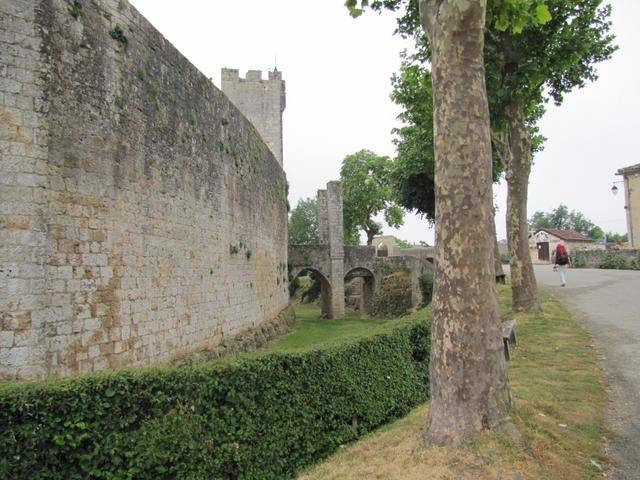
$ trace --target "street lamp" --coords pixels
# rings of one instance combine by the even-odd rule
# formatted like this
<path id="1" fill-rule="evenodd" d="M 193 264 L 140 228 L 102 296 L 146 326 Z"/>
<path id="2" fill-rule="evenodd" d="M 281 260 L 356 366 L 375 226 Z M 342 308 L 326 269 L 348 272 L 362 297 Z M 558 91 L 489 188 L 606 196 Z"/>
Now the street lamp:
<path id="1" fill-rule="evenodd" d="M 611 191 L 614 196 L 617 195 L 619 189 L 618 188 L 615 184 L 618 183 L 624 183 L 624 181 L 614 181 L 612 186 Z"/>

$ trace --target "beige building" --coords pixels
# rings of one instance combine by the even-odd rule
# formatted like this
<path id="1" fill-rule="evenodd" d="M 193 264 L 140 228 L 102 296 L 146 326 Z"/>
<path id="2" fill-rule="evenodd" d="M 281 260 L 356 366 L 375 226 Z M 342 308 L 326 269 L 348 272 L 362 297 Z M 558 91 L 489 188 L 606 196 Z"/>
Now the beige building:
<path id="1" fill-rule="evenodd" d="M 529 248 L 533 264 L 544 264 L 553 262 L 553 254 L 558 244 L 563 243 L 569 253 L 579 250 L 589 250 L 604 249 L 604 245 L 597 244 L 593 239 L 574 231 L 543 228 L 529 234 Z"/>
<path id="2" fill-rule="evenodd" d="M 640 248 L 640 164 L 625 167 L 618 170 L 616 174 L 623 177 L 624 186 L 625 204 L 628 236 L 630 244 L 632 248 Z"/>
<path id="3" fill-rule="evenodd" d="M 398 245 L 394 236 L 390 235 L 384 236 L 377 236 L 372 239 L 372 244 L 376 249 L 376 255 L 380 257 L 409 256 L 415 256 L 424 260 L 429 260 L 435 258 L 435 248 L 432 246 L 415 245 L 408 248 L 402 248 Z"/>

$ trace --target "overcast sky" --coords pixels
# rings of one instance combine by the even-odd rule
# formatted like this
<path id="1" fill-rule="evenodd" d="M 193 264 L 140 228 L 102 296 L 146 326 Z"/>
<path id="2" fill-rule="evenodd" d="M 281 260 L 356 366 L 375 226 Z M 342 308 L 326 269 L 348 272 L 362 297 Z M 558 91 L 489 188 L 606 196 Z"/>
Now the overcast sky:
<path id="1" fill-rule="evenodd" d="M 284 166 L 290 185 L 290 202 L 293 207 L 300 198 L 312 197 L 331 180 L 338 179 L 343 156 L 364 148 L 385 155 L 394 156 L 391 129 L 398 124 L 396 117 L 400 110 L 390 101 L 390 76 L 399 68 L 398 52 L 411 45 L 392 35 L 396 21 L 391 13 L 380 15 L 369 12 L 357 19 L 350 18 L 341 0 L 245 0 L 241 1 L 203 0 L 130 0 L 133 5 L 184 55 L 219 87 L 221 67 L 238 68 L 243 76 L 247 69 L 267 70 L 277 66 L 286 82 L 287 104 L 284 114 Z M 550 106 L 540 125 L 542 132 L 548 139 L 544 151 L 536 155 L 530 182 L 528 211 L 530 216 L 537 210 L 550 211 L 561 203 L 579 211 L 606 231 L 626 233 L 624 194 L 611 195 L 616 169 L 640 162 L 637 145 L 640 134 L 640 0 L 613 0 L 613 32 L 620 48 L 609 61 L 598 66 L 600 80 L 566 96 L 564 104 L 558 108 Z M 424 221 L 409 215 L 399 230 L 384 226 L 384 232 L 412 242 L 425 241 L 433 243 L 433 232 Z M 496 219 L 499 238 L 505 238 L 506 187 L 495 186 L 496 201 L 499 208 Z"/>

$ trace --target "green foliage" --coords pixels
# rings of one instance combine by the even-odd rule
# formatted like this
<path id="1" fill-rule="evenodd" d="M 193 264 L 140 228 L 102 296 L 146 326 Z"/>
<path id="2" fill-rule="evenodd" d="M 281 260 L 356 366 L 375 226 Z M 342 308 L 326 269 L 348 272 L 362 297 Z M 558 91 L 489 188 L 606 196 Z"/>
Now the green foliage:
<path id="1" fill-rule="evenodd" d="M 321 282 L 317 275 L 312 272 L 308 272 L 308 276 L 309 280 L 303 293 L 302 292 L 301 301 L 303 302 L 310 303 L 316 301 L 320 297 L 321 293 Z"/>
<path id="2" fill-rule="evenodd" d="M 519 0 L 520 1 L 508 0 L 494 0 L 488 4 L 491 6 L 487 10 L 487 24 L 492 27 L 497 31 L 503 32 L 508 31 L 517 34 L 521 33 L 525 27 L 533 25 L 543 25 L 549 22 L 552 18 L 548 8 L 543 1 Z"/>
<path id="3" fill-rule="evenodd" d="M 149 87 L 152 97 L 155 98 L 159 97 L 161 91 L 162 85 L 160 78 L 157 78 Z"/>
<path id="4" fill-rule="evenodd" d="M 397 148 L 397 156 L 394 162 L 390 177 L 400 205 L 407 210 L 416 212 L 424 216 L 432 225 L 435 220 L 434 148 L 433 137 L 433 115 L 431 75 L 424 65 L 420 63 L 411 64 L 405 54 L 399 74 L 394 74 L 392 78 L 393 90 L 391 97 L 394 102 L 403 107 L 403 112 L 398 116 L 404 125 L 393 130 L 397 137 L 394 141 Z"/>
<path id="5" fill-rule="evenodd" d="M 137 78 L 141 81 L 145 81 L 146 79 L 146 72 L 144 68 L 138 68 L 136 72 L 136 74 Z"/>
<path id="6" fill-rule="evenodd" d="M 532 151 L 540 150 L 545 139 L 538 132 L 536 122 L 543 115 L 546 99 L 553 99 L 556 104 L 562 103 L 564 94 L 597 78 L 595 64 L 608 59 L 616 49 L 609 31 L 610 6 L 601 7 L 601 0 L 493 0 L 487 3 L 487 14 L 484 56 L 494 149 L 494 180 L 500 175 L 502 167 L 498 167 L 497 159 L 506 165 L 510 158 L 509 149 L 505 141 L 506 109 L 509 105 L 520 104 L 530 136 Z M 423 214 L 429 220 L 434 220 L 433 165 L 433 128 L 430 73 L 426 65 L 431 55 L 429 42 L 421 27 L 417 0 L 347 0 L 345 4 L 353 16 L 359 16 L 367 7 L 377 11 L 386 9 L 398 12 L 396 32 L 404 37 L 413 37 L 416 43 L 415 54 L 404 55 L 400 73 L 393 78 L 394 91 L 391 98 L 405 109 L 399 117 L 406 125 L 396 130 L 398 153 L 392 181 L 398 192 L 398 202 L 405 208 Z"/>
<path id="7" fill-rule="evenodd" d="M 124 46 L 126 47 L 128 43 L 128 40 L 123 31 L 121 27 L 117 24 L 110 30 L 109 34 L 112 38 L 120 43 Z"/>
<path id="8" fill-rule="evenodd" d="M 290 298 L 294 298 L 296 294 L 301 285 L 300 286 L 300 282 L 299 277 L 292 278 L 294 279 L 289 278 L 289 294 Z"/>
<path id="9" fill-rule="evenodd" d="M 636 258 L 630 261 L 629 266 L 630 269 L 633 270 L 640 270 L 640 249 L 637 253 Z"/>
<path id="10" fill-rule="evenodd" d="M 339 447 L 408 412 L 414 406 L 426 400 L 428 392 L 429 325 L 424 320 L 401 324 L 396 328 L 374 336 L 353 340 L 331 348 L 294 354 L 267 354 L 231 360 L 160 369 L 132 370 L 53 381 L 0 386 L 0 478 L 124 479 L 129 478 L 244 478 L 248 479 L 291 478 L 301 469 L 326 457 Z"/>
<path id="11" fill-rule="evenodd" d="M 422 295 L 422 301 L 423 305 L 427 305 L 431 303 L 432 298 L 433 294 L 433 271 L 427 270 L 419 276 L 419 283 Z"/>
<path id="12" fill-rule="evenodd" d="M 627 243 L 628 241 L 628 234 L 622 234 L 610 232 L 606 232 L 606 238 L 607 242 L 612 243 Z"/>
<path id="13" fill-rule="evenodd" d="M 404 215 L 401 209 L 395 201 L 395 195 L 390 179 L 392 163 L 388 157 L 377 155 L 369 150 L 360 150 L 354 154 L 346 156 L 342 163 L 341 172 L 341 179 L 343 190 L 343 199 L 344 207 L 343 211 L 345 238 L 352 239 L 359 230 L 364 230 L 367 235 L 367 244 L 370 245 L 374 235 L 381 233 L 381 226 L 373 220 L 377 214 L 382 212 L 388 225 L 396 228 L 402 225 Z"/>
<path id="14" fill-rule="evenodd" d="M 594 224 L 581 213 L 574 210 L 569 211 L 567 206 L 561 204 L 551 212 L 545 213 L 537 210 L 529 220 L 529 228 L 534 231 L 543 228 L 550 228 L 564 230 L 572 230 L 587 236 L 595 240 L 599 240 L 604 238 L 604 233 L 602 229 Z"/>
<path id="15" fill-rule="evenodd" d="M 580 252 L 577 252 L 573 254 L 568 255 L 570 256 L 570 262 L 572 267 L 575 268 L 585 268 L 586 266 L 586 261 L 584 257 Z"/>
<path id="16" fill-rule="evenodd" d="M 507 264 L 507 266 L 510 262 L 510 255 L 506 254 L 500 254 L 500 260 L 501 264 Z"/>
<path id="17" fill-rule="evenodd" d="M 69 7 L 68 11 L 71 16 L 75 19 L 78 19 L 82 14 L 82 5 L 78 0 L 74 0 L 72 5 Z"/>
<path id="18" fill-rule="evenodd" d="M 289 244 L 294 245 L 312 245 L 319 244 L 317 208 L 316 200 L 311 198 L 300 199 L 295 207 L 291 212 L 289 216 L 289 225 L 288 229 L 289 235 Z"/>
<path id="19" fill-rule="evenodd" d="M 607 251 L 598 268 L 605 269 L 626 269 L 627 267 L 625 258 L 617 252 L 613 251 Z"/>
<path id="20" fill-rule="evenodd" d="M 412 248 L 414 245 L 407 241 L 400 239 L 396 238 L 396 243 L 398 247 L 403 249 Z"/>

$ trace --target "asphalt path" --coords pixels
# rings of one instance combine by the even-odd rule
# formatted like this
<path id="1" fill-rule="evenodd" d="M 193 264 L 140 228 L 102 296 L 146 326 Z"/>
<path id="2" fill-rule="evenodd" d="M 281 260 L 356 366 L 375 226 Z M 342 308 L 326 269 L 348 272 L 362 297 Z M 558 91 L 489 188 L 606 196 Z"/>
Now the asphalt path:
<path id="1" fill-rule="evenodd" d="M 606 447 L 615 464 L 610 478 L 617 480 L 640 480 L 640 271 L 627 271 L 588 269 L 569 269 L 567 287 L 561 287 L 559 274 L 553 272 L 550 265 L 534 267 L 538 284 L 553 294 L 574 313 L 574 318 L 591 333 L 596 347 L 601 354 L 601 365 L 608 376 L 610 401 L 606 419 L 607 427 L 617 434 Z"/>

